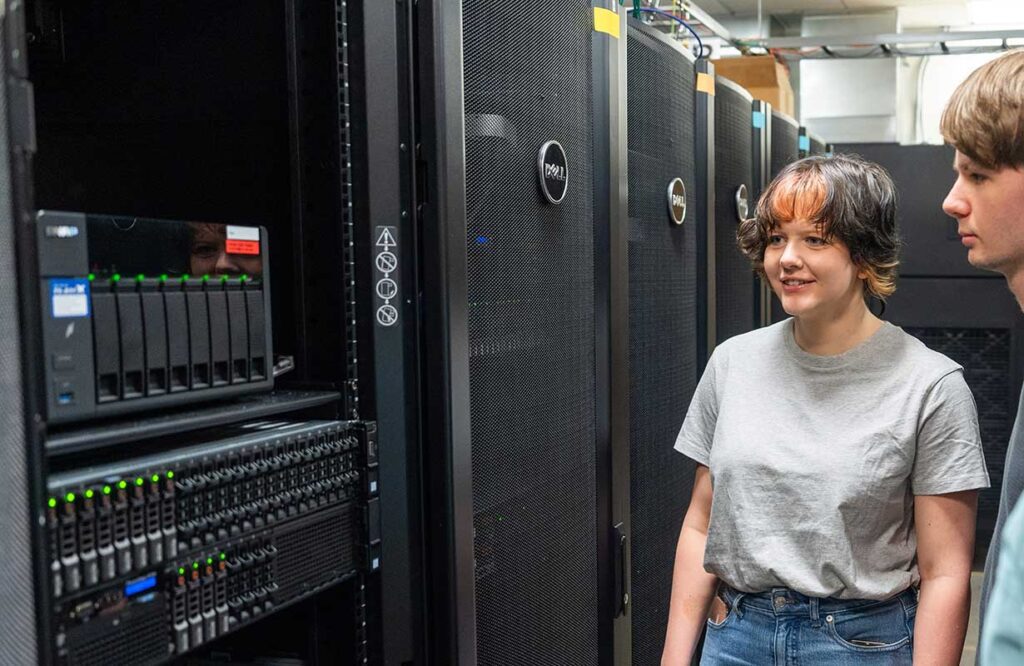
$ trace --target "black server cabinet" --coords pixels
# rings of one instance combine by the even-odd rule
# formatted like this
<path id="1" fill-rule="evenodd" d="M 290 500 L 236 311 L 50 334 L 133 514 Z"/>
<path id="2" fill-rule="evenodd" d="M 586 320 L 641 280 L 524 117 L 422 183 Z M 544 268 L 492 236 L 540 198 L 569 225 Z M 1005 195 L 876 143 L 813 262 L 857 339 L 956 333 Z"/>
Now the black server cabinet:
<path id="1" fill-rule="evenodd" d="M 624 174 L 621 163 L 624 16 L 616 3 L 585 0 L 531 5 L 530 10 L 499 0 L 438 0 L 418 4 L 420 117 L 424 203 L 420 211 L 423 277 L 425 462 L 430 466 L 427 513 L 431 539 L 431 652 L 438 663 L 610 663 L 625 620 L 613 620 L 623 602 L 616 602 L 612 539 L 617 499 L 612 492 L 612 450 L 622 437 L 625 401 L 612 395 L 627 359 L 618 350 L 625 338 L 611 333 L 626 322 L 624 281 L 611 280 L 612 267 L 624 262 Z"/>
<path id="2" fill-rule="evenodd" d="M 416 620 L 416 511 L 407 489 L 415 493 L 414 414 L 416 368 L 402 357 L 418 341 L 410 309 L 415 307 L 415 239 L 403 235 L 410 210 L 414 146 L 404 141 L 407 104 L 408 4 L 276 0 L 240 10 L 228 5 L 204 8 L 203 30 L 196 30 L 196 2 L 140 7 L 114 3 L 31 0 L 3 12 L 6 63 L 4 143 L 8 150 L 0 199 L 9 212 L 2 227 L 17 237 L 3 248 L 17 248 L 19 309 L 3 318 L 4 326 L 21 326 L 22 336 L 5 331 L 6 382 L 5 436 L 15 439 L 5 449 L 4 492 L 17 495 L 4 505 L 20 515 L 4 542 L 15 604 L 2 626 L 19 637 L 3 643 L 16 663 L 53 663 L 56 659 L 51 578 L 43 556 L 27 562 L 31 552 L 46 552 L 47 538 L 36 527 L 47 508 L 46 474 L 78 467 L 80 447 L 94 447 L 107 459 L 117 459 L 139 441 L 173 447 L 181 444 L 158 440 L 160 428 L 199 428 L 184 416 L 146 414 L 135 420 L 106 422 L 91 434 L 75 426 L 20 428 L 17 423 L 43 424 L 39 368 L 45 360 L 33 341 L 40 326 L 39 290 L 26 288 L 38 275 L 32 217 L 36 207 L 266 226 L 272 249 L 275 351 L 294 356 L 294 369 L 282 380 L 295 391 L 199 408 L 196 418 L 211 426 L 259 416 L 289 414 L 334 419 L 380 418 L 380 460 L 358 471 L 364 503 L 355 551 L 358 577 L 326 589 L 291 609 L 267 611 L 254 629 L 225 638 L 215 649 L 235 653 L 283 642 L 314 664 L 377 661 L 381 616 L 392 622 L 384 655 L 392 664 L 416 660 L 420 634 Z M 399 261 L 387 276 L 373 274 L 376 223 L 395 228 L 386 246 Z M 256 371 L 230 362 L 245 350 L 241 338 L 226 337 L 210 345 L 211 363 L 228 361 L 228 375 Z M 174 367 L 189 375 L 188 340 L 167 340 L 168 388 L 175 390 Z M 259 313 L 259 304 L 224 291 L 223 316 Z M 164 309 L 164 319 L 189 317 L 188 291 Z M 160 345 L 143 332 L 120 344 L 137 356 L 137 347 Z M 368 323 L 383 304 L 399 313 L 379 329 Z M 118 375 L 118 382 L 136 381 L 137 365 Z M 303 595 L 324 582 L 311 575 Z M 386 276 L 392 281 L 380 287 L 380 304 L 371 297 Z M 130 661 L 109 654 L 106 663 Z M 9 269 L 0 251 L 0 271 Z"/>
<path id="3" fill-rule="evenodd" d="M 788 115 L 777 110 L 773 110 L 771 121 L 771 165 L 770 178 L 774 178 L 786 165 L 800 158 L 799 139 L 799 125 L 796 120 Z"/>
<path id="4" fill-rule="evenodd" d="M 836 146 L 837 152 L 853 152 L 886 168 L 896 184 L 898 196 L 897 222 L 903 244 L 897 292 L 888 300 L 884 317 L 963 366 L 965 378 L 973 393 L 978 410 L 983 444 L 992 487 L 980 493 L 977 521 L 977 548 L 987 548 L 996 521 L 1006 452 L 1016 413 L 1024 371 L 1024 316 L 1001 275 L 972 267 L 967 260 L 967 249 L 961 244 L 957 231 L 957 222 L 940 208 L 957 175 L 948 167 L 953 161 L 953 149 L 947 146 L 901 146 L 894 144 L 851 144 Z"/>
<path id="5" fill-rule="evenodd" d="M 813 133 L 805 126 L 800 126 L 798 139 L 799 143 L 799 154 L 801 158 L 809 156 L 822 156 L 826 154 L 826 144 L 822 138 Z"/>
<path id="6" fill-rule="evenodd" d="M 709 346 L 708 329 L 699 322 L 714 319 L 714 299 L 708 297 L 713 275 L 708 269 L 707 253 L 714 253 L 712 215 L 715 200 L 721 204 L 722 190 L 708 191 L 721 155 L 710 139 L 712 132 L 721 140 L 721 100 L 706 62 L 698 62 L 674 40 L 640 22 L 629 20 L 627 49 L 628 71 L 629 290 L 630 576 L 631 664 L 660 664 L 668 612 L 675 549 L 690 493 L 695 465 L 672 449 Z M 746 170 L 742 181 L 750 185 L 751 104 L 748 95 L 741 122 L 748 154 L 738 157 Z M 751 302 L 753 285 L 748 268 L 746 302 Z"/>
<path id="7" fill-rule="evenodd" d="M 773 121 L 773 114 L 770 104 L 761 100 L 753 100 L 753 123 L 755 130 L 755 139 L 753 144 L 754 158 L 754 190 L 750 206 L 750 215 L 755 216 L 757 205 L 772 176 L 772 161 L 771 145 Z M 771 305 L 773 297 L 769 284 L 765 279 L 757 278 L 757 302 L 758 326 L 764 326 L 771 323 Z"/>
<path id="8" fill-rule="evenodd" d="M 0 642 L 4 647 L 4 659 L 17 664 L 47 663 L 51 655 L 44 638 L 47 634 L 46 603 L 39 603 L 48 592 L 46 558 L 35 556 L 45 549 L 41 530 L 35 528 L 36 508 L 43 505 L 44 464 L 42 458 L 42 433 L 36 416 L 42 408 L 44 391 L 36 362 L 42 356 L 38 341 L 38 321 L 31 313 L 40 305 L 37 291 L 32 285 L 36 278 L 31 213 L 31 192 L 25 177 L 36 142 L 30 127 L 23 123 L 31 109 L 31 87 L 27 80 L 26 44 L 23 35 L 24 5 L 20 3 L 0 14 L 0 67 L 6 76 L 0 90 L 0 149 L 0 273 L 7 287 L 0 292 L 0 368 L 2 431 L 2 452 L 0 456 L 0 517 L 5 533 L 0 546 L 11 576 L 4 591 L 5 602 L 0 610 Z"/>
<path id="9" fill-rule="evenodd" d="M 751 95 L 742 87 L 720 76 L 716 80 L 715 111 L 715 163 L 716 313 L 717 343 L 760 326 L 761 286 L 748 261 L 739 250 L 736 234 L 740 221 L 753 216 L 757 196 L 761 189 L 758 179 L 760 172 L 755 166 L 755 147 L 763 142 L 763 116 L 757 116 Z"/>
<path id="10" fill-rule="evenodd" d="M 821 137 L 813 133 L 809 133 L 810 149 L 810 155 L 826 156 L 828 152 L 827 145 Z"/>
<path id="11" fill-rule="evenodd" d="M 800 149 L 800 127 L 796 120 L 788 115 L 773 109 L 771 121 L 770 175 L 769 181 L 776 176 L 786 166 L 802 157 Z M 779 299 L 770 293 L 770 288 L 766 286 L 767 292 L 766 300 L 771 301 L 767 309 L 769 313 L 769 323 L 778 322 L 788 317 L 781 305 Z"/>

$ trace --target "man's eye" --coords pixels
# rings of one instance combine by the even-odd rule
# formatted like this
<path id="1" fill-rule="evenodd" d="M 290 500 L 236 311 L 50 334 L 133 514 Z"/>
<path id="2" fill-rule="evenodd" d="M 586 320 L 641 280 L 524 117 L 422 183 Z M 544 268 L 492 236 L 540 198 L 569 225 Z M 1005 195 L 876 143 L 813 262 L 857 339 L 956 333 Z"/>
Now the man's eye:
<path id="1" fill-rule="evenodd" d="M 822 246 L 828 244 L 824 239 L 819 237 L 811 236 L 806 239 L 808 243 L 812 246 Z"/>
<path id="2" fill-rule="evenodd" d="M 782 243 L 783 241 L 782 237 L 778 235 L 773 235 L 768 238 L 768 243 L 771 245 L 777 245 Z"/>
<path id="3" fill-rule="evenodd" d="M 219 246 L 212 244 L 195 244 L 192 249 L 192 253 L 194 256 L 205 257 L 209 257 L 215 255 L 219 252 Z"/>
<path id="4" fill-rule="evenodd" d="M 987 180 L 987 176 L 983 174 L 973 172 L 968 175 L 970 180 L 975 183 L 979 183 L 983 182 Z"/>

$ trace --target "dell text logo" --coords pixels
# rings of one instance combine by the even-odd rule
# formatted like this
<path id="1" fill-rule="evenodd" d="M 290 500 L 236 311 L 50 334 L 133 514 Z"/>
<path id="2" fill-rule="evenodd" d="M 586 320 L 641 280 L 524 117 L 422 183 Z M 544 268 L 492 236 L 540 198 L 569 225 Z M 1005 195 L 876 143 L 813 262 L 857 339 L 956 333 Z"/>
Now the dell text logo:
<path id="1" fill-rule="evenodd" d="M 556 164 L 544 163 L 544 177 L 556 179 L 562 181 L 567 181 L 566 171 L 566 167 Z"/>
<path id="2" fill-rule="evenodd" d="M 667 195 L 668 211 L 670 214 L 670 218 L 674 224 L 681 225 L 685 219 L 687 206 L 685 185 L 682 179 L 677 177 L 670 182 L 667 189 Z"/>
<path id="3" fill-rule="evenodd" d="M 559 142 L 552 140 L 543 144 L 538 152 L 537 163 L 540 189 L 545 199 L 552 204 L 559 204 L 564 198 L 567 191 L 568 177 L 568 171 L 567 158 L 564 150 Z"/>

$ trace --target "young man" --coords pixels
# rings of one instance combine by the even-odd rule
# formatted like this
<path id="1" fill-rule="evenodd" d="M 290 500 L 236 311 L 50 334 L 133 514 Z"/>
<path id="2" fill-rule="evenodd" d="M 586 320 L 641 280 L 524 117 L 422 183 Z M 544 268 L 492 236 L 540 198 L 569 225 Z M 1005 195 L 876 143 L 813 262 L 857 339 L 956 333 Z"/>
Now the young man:
<path id="1" fill-rule="evenodd" d="M 942 208 L 958 221 L 958 230 L 972 266 L 1003 273 L 1019 304 L 1024 308 L 1024 50 L 1017 50 L 1001 56 L 976 70 L 956 89 L 943 114 L 940 126 L 944 139 L 956 149 L 954 168 L 959 175 Z M 1007 451 L 997 523 L 988 554 L 981 604 L 983 631 L 982 651 L 988 663 L 1024 663 L 1024 624 L 1015 612 L 999 609 L 1011 599 L 1024 598 L 1024 579 L 1019 562 L 1008 562 L 1011 555 L 1024 549 L 1024 513 L 1008 520 L 1024 488 L 1024 412 L 1024 399 L 1022 399 Z M 997 646 L 1016 644 L 1016 651 L 1007 653 Z M 1000 545 L 1009 546 L 1002 559 Z"/>

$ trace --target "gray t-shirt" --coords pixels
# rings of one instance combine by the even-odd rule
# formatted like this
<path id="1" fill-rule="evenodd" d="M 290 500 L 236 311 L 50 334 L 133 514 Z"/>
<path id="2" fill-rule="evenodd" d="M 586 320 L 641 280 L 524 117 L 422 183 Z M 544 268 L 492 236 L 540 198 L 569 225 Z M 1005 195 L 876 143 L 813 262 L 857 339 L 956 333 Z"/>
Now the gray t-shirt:
<path id="1" fill-rule="evenodd" d="M 941 494 L 989 486 L 989 480 L 981 447 L 976 408 L 960 366 L 887 322 L 868 340 L 841 355 L 819 356 L 802 351 L 793 338 L 793 319 L 732 338 L 716 348 L 695 393 L 674 448 L 710 468 L 714 494 L 703 567 L 739 591 L 758 592 L 785 586 L 809 596 L 851 599 L 886 599 L 918 582 L 912 496 Z"/>

